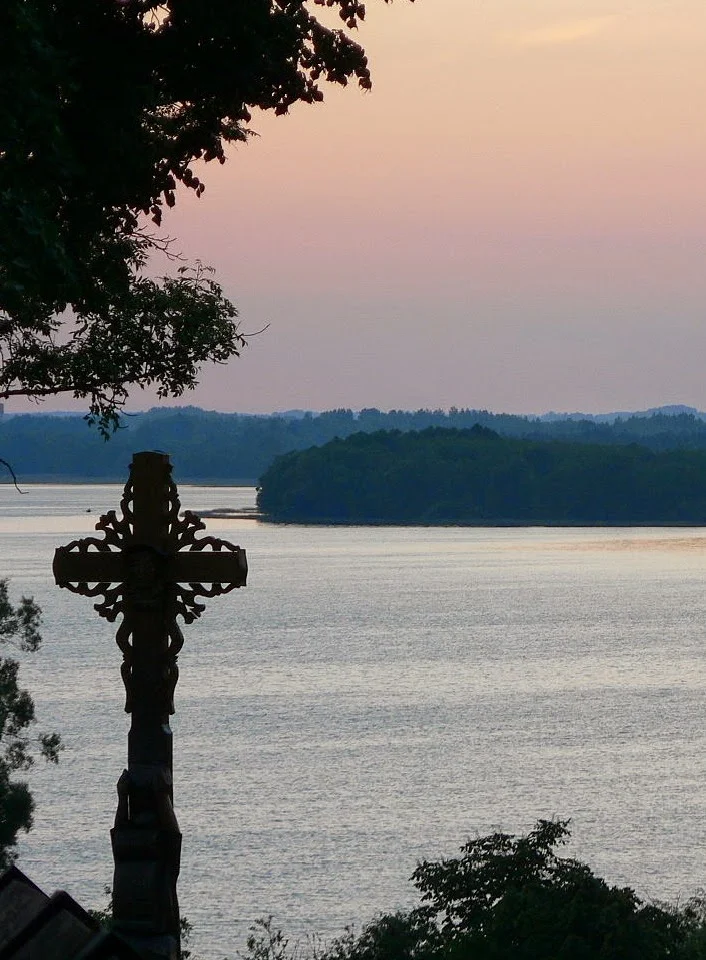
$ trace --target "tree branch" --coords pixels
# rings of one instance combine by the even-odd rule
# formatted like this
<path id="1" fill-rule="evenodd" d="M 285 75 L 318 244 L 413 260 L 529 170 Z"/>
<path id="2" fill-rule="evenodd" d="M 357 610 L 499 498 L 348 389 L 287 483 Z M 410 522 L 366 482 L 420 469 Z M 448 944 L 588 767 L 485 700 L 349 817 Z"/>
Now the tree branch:
<path id="1" fill-rule="evenodd" d="M 72 386 L 61 386 L 63 387 L 43 388 L 34 388 L 24 387 L 0 389 L 0 399 L 5 399 L 14 396 L 24 396 L 29 398 L 53 395 L 65 392 L 72 392 L 76 388 Z"/>
<path id="2" fill-rule="evenodd" d="M 20 494 L 24 494 L 28 491 L 23 491 L 19 488 L 16 476 L 12 467 L 6 460 L 0 458 L 0 463 L 4 465 L 12 476 L 13 482 L 15 487 Z"/>

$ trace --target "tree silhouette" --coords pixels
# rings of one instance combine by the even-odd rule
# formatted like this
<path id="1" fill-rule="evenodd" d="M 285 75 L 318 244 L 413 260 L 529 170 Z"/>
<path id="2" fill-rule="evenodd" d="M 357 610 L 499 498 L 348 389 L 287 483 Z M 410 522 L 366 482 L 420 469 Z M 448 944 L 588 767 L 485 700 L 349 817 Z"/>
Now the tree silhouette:
<path id="1" fill-rule="evenodd" d="M 27 0 L 3 0 L 0 13 L 0 398 L 20 394 L 36 398 L 67 391 L 88 399 L 92 415 L 109 425 L 130 384 L 156 384 L 159 393 L 177 395 L 194 384 L 197 370 L 206 361 L 224 362 L 243 347 L 235 309 L 217 284 L 199 267 L 159 281 L 144 275 L 150 253 L 170 246 L 150 229 L 148 219 L 160 226 L 164 208 L 175 205 L 178 185 L 202 194 L 205 186 L 192 167 L 197 160 L 225 162 L 225 144 L 248 139 L 253 109 L 285 113 L 294 103 L 322 100 L 322 83 L 372 85 L 365 52 L 348 34 L 365 16 L 360 0 L 324 0 L 341 16 L 341 28 L 328 27 L 309 11 L 304 0 Z"/>
<path id="2" fill-rule="evenodd" d="M 16 857 L 15 848 L 19 831 L 31 829 L 34 804 L 27 782 L 16 779 L 15 774 L 29 769 L 38 753 L 48 761 L 56 763 L 61 746 L 59 737 L 55 734 L 45 734 L 31 738 L 30 731 L 35 721 L 35 710 L 33 700 L 27 691 L 20 688 L 18 681 L 19 663 L 14 658 L 0 657 L 0 871 L 6 869 Z M 40 611 L 32 599 L 24 597 L 16 607 L 9 602 L 7 580 L 0 580 L 0 645 L 12 645 L 21 651 L 36 651 L 41 643 L 39 631 Z"/>

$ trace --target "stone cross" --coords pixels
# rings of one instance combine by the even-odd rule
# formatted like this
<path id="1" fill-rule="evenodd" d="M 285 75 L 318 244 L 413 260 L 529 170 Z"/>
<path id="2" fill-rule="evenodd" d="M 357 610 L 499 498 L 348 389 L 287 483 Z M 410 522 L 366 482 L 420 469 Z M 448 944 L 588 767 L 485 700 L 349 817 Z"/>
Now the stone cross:
<path id="1" fill-rule="evenodd" d="M 164 960 L 179 957 L 179 916 L 176 885 L 180 864 L 181 835 L 173 809 L 172 768 L 172 735 L 169 722 L 178 675 L 177 658 L 184 641 L 176 616 L 189 623 L 201 615 L 205 605 L 199 599 L 219 595 L 246 584 L 247 567 L 245 551 L 221 539 L 195 536 L 206 524 L 188 510 L 180 517 L 180 503 L 167 454 L 145 452 L 135 453 L 121 502 L 121 518 L 113 510 L 101 517 L 95 527 L 104 536 L 83 538 L 56 549 L 53 570 L 58 585 L 85 596 L 101 598 L 94 610 L 112 623 L 120 616 L 116 639 L 123 656 L 121 671 L 126 691 L 125 711 L 132 715 L 128 741 L 128 766 L 118 781 L 118 807 L 111 835 L 114 859 L 113 914 L 115 926 L 146 957 Z"/>

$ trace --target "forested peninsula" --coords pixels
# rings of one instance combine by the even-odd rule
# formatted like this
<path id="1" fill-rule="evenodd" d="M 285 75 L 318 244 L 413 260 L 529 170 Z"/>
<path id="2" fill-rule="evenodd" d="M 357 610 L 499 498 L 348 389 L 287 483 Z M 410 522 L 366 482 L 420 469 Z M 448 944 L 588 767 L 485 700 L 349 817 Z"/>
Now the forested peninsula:
<path id="1" fill-rule="evenodd" d="M 693 412 L 661 412 L 615 416 L 610 420 L 579 415 L 538 417 L 523 416 L 468 409 L 401 411 L 369 408 L 356 412 L 344 408 L 321 413 L 297 412 L 275 415 L 226 414 L 184 407 L 155 409 L 142 413 L 121 416 L 120 427 L 107 441 L 80 416 L 31 414 L 0 417 L 0 456 L 10 463 L 23 481 L 122 482 L 134 451 L 158 449 L 170 453 L 178 482 L 255 483 L 280 454 L 325 444 L 336 437 L 343 439 L 357 432 L 396 431 L 419 431 L 432 427 L 467 429 L 477 424 L 506 437 L 530 440 L 560 440 L 603 445 L 638 443 L 655 451 L 675 449 L 706 449 L 706 422 Z"/>
<path id="2" fill-rule="evenodd" d="M 657 452 L 636 444 L 618 446 L 554 441 L 533 441 L 504 438 L 494 431 L 477 425 L 467 430 L 432 428 L 419 432 L 382 431 L 371 434 L 360 433 L 311 449 L 282 456 L 262 475 L 257 506 L 272 520 L 292 522 L 423 524 L 593 525 L 706 524 L 706 450 L 676 450 Z"/>

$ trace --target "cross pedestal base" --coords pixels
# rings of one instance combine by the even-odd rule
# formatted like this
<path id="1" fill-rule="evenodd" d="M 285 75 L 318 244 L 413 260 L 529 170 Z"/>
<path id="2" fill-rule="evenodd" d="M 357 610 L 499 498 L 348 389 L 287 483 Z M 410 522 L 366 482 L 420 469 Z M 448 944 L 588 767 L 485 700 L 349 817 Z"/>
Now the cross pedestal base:
<path id="1" fill-rule="evenodd" d="M 111 838 L 115 864 L 113 890 L 113 928 L 148 960 L 180 960 L 179 913 L 176 888 L 180 865 L 181 835 L 171 802 L 171 779 L 168 772 L 156 767 L 130 772 L 124 771 L 118 783 L 118 808 Z"/>

